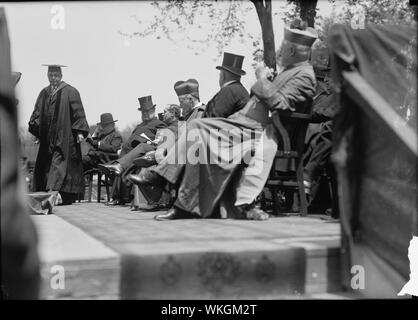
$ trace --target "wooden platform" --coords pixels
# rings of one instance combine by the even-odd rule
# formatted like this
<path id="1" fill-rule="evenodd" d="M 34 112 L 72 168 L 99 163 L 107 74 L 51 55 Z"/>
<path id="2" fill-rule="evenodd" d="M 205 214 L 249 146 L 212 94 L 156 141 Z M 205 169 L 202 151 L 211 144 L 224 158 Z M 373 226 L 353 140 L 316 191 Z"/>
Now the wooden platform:
<path id="1" fill-rule="evenodd" d="M 331 293 L 340 291 L 340 269 L 339 265 L 340 227 L 338 223 L 321 220 L 319 216 L 311 217 L 283 217 L 262 221 L 206 219 L 195 219 L 168 221 L 156 221 L 152 218 L 158 212 L 146 212 L 130 211 L 129 207 L 108 207 L 103 204 L 91 203 L 77 203 L 70 206 L 55 207 L 53 216 L 33 216 L 41 238 L 40 252 L 43 263 L 43 297 L 48 298 L 194 299 L 268 299 L 317 297 L 321 298 L 334 297 Z M 63 265 L 66 272 L 65 290 L 51 288 L 51 265 Z"/>

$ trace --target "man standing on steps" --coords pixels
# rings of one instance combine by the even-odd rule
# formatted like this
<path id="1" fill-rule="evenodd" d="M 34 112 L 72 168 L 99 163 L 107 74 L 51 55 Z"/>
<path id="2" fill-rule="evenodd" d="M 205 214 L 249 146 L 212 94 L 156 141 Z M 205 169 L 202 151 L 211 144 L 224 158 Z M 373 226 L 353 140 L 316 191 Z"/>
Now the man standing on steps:
<path id="1" fill-rule="evenodd" d="M 80 144 L 88 135 L 89 129 L 80 95 L 76 89 L 62 80 L 62 65 L 45 65 L 49 68 L 47 74 L 50 84 L 41 91 L 36 101 L 34 110 L 29 122 L 29 131 L 38 139 L 40 144 L 34 172 L 34 181 L 35 191 L 59 191 L 64 204 L 72 204 L 77 194 L 81 193 L 84 187 L 82 158 Z"/>

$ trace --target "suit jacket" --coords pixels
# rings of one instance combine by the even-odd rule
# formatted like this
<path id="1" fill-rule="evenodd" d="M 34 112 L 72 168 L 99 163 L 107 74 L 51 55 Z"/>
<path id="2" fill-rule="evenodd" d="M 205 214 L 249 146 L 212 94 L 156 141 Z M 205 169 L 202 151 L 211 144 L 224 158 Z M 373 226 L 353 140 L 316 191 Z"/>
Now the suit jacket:
<path id="1" fill-rule="evenodd" d="M 110 132 L 110 133 L 103 137 L 100 137 L 98 148 L 99 151 L 101 151 L 109 153 L 116 153 L 120 148 L 122 144 L 122 136 L 115 130 L 114 130 Z"/>
<path id="2" fill-rule="evenodd" d="M 123 144 L 121 154 L 122 156 L 130 151 L 140 143 L 146 143 L 147 141 L 146 139 L 140 136 L 143 133 L 147 135 L 151 140 L 154 140 L 158 129 L 165 128 L 166 124 L 157 118 L 156 117 L 152 119 L 141 123 L 136 127 L 127 141 Z"/>
<path id="3" fill-rule="evenodd" d="M 236 81 L 229 84 L 221 88 L 219 92 L 208 102 L 204 116 L 205 117 L 219 117 L 226 118 L 236 112 L 240 110 L 245 106 L 248 101 L 250 97 L 248 92 L 240 82 Z"/>

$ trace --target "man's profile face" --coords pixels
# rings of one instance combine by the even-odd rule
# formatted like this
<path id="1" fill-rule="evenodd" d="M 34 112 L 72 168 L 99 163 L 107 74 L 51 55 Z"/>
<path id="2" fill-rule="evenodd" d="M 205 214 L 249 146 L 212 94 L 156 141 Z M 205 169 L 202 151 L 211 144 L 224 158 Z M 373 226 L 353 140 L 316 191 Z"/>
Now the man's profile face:
<path id="1" fill-rule="evenodd" d="M 219 85 L 221 88 L 224 82 L 225 77 L 224 70 L 220 70 L 219 81 Z"/>
<path id="2" fill-rule="evenodd" d="M 46 75 L 48 75 L 48 79 L 51 85 L 53 86 L 57 86 L 61 80 L 62 78 L 62 73 L 58 71 L 51 71 Z"/>
<path id="3" fill-rule="evenodd" d="M 292 64 L 294 52 L 291 45 L 288 41 L 284 40 L 276 54 L 276 59 L 278 64 L 282 67 Z"/>
<path id="4" fill-rule="evenodd" d="M 163 120 L 163 121 L 167 123 L 171 122 L 174 118 L 174 113 L 169 110 L 169 106 L 168 106 L 164 109 Z"/>
<path id="5" fill-rule="evenodd" d="M 180 106 L 182 110 L 183 115 L 185 115 L 194 107 L 192 98 L 188 95 L 183 95 L 185 96 L 180 96 L 179 99 Z"/>

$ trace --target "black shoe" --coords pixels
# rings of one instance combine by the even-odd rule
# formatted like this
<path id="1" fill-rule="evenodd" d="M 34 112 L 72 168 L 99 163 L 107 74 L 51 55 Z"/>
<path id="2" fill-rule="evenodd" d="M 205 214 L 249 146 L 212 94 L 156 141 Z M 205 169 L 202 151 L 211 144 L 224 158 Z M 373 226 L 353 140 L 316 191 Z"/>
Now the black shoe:
<path id="1" fill-rule="evenodd" d="M 144 156 L 134 159 L 134 161 L 133 162 L 135 166 L 143 168 L 147 168 L 158 163 L 156 162 L 155 157 L 155 153 L 151 153 L 153 154 L 145 155 Z"/>
<path id="2" fill-rule="evenodd" d="M 128 180 L 137 185 L 150 186 L 164 186 L 166 181 L 160 176 L 154 172 L 153 172 L 149 170 L 141 170 L 140 174 L 134 175 L 136 174 L 130 174 L 127 176 Z"/>
<path id="3" fill-rule="evenodd" d="M 103 171 L 104 172 L 109 175 L 112 174 L 121 175 L 123 171 L 123 169 L 120 164 L 116 162 L 117 163 L 111 164 L 99 164 L 98 166 L 99 170 Z"/>
<path id="4" fill-rule="evenodd" d="M 179 219 L 180 217 L 180 212 L 179 210 L 175 208 L 172 208 L 168 210 L 167 213 L 158 215 L 155 216 L 154 219 L 160 221 L 170 220 Z"/>

